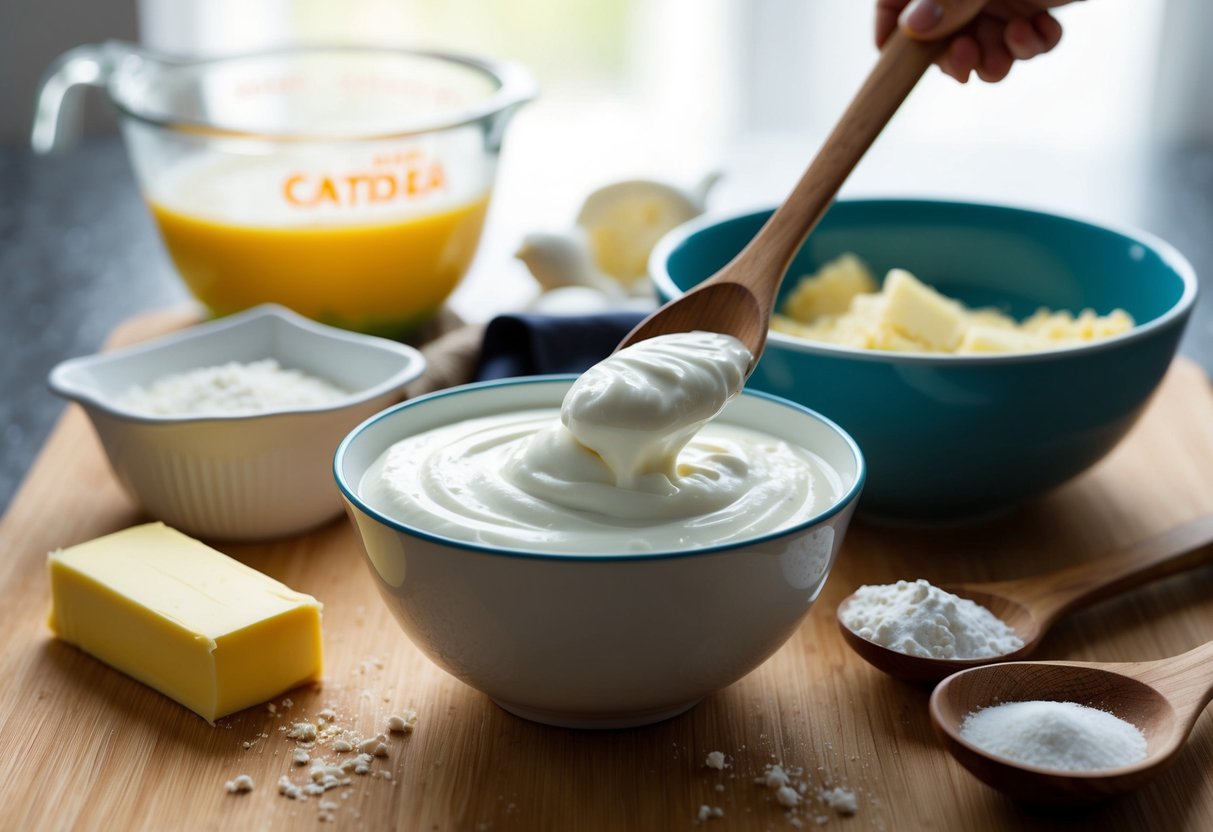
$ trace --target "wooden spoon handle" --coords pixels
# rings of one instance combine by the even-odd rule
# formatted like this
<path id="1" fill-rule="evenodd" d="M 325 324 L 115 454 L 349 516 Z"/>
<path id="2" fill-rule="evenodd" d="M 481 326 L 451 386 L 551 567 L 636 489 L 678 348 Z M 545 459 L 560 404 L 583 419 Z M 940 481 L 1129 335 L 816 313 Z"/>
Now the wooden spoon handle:
<path id="1" fill-rule="evenodd" d="M 1115 670 L 1152 686 L 1165 695 L 1171 702 L 1181 720 L 1189 730 L 1204 709 L 1213 698 L 1213 640 L 1180 655 L 1156 661 L 1108 666 Z"/>
<path id="2" fill-rule="evenodd" d="M 1042 576 L 990 585 L 991 589 L 1011 596 L 1032 607 L 1044 627 L 1058 617 L 1074 609 L 1123 592 L 1154 580 L 1191 569 L 1213 560 L 1213 515 L 1203 516 L 1156 536 L 1138 542 L 1121 551 L 1085 564 Z"/>
<path id="3" fill-rule="evenodd" d="M 924 73 L 947 45 L 945 41 L 921 42 L 912 40 L 898 29 L 890 36 L 875 66 L 812 162 L 787 198 L 749 244 L 721 274 L 728 273 L 728 279 L 743 283 L 759 298 L 768 298 L 771 306 L 783 276 L 799 248 L 824 214 L 845 180 Z"/>

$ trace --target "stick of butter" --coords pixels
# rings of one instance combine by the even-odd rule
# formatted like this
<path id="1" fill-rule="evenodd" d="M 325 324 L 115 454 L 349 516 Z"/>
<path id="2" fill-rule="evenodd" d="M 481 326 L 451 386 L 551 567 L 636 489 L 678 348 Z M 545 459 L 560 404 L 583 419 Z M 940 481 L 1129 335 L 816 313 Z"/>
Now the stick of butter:
<path id="1" fill-rule="evenodd" d="M 59 637 L 183 704 L 213 724 L 217 718 L 260 703 L 301 684 L 319 678 L 322 668 L 321 603 L 163 524 L 151 522 L 52 553 L 48 557 L 53 603 L 49 625 Z"/>

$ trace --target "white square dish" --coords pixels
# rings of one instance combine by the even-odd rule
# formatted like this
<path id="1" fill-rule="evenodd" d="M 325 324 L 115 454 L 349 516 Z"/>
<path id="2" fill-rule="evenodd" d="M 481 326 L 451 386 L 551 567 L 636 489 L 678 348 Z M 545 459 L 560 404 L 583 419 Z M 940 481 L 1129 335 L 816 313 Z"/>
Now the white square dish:
<path id="1" fill-rule="evenodd" d="M 49 373 L 49 387 L 57 394 L 84 407 L 124 488 L 151 516 L 196 536 L 235 540 L 267 539 L 301 532 L 339 515 L 343 507 L 331 475 L 333 452 L 347 432 L 368 417 L 401 399 L 403 387 L 425 371 L 425 358 L 411 346 L 318 324 L 277 305 L 263 306 L 124 349 L 63 361 Z M 165 416 L 135 412 L 118 400 L 132 386 L 145 385 L 171 374 L 233 362 L 247 363 L 265 358 L 336 384 L 350 394 L 331 404 L 242 414 Z"/>

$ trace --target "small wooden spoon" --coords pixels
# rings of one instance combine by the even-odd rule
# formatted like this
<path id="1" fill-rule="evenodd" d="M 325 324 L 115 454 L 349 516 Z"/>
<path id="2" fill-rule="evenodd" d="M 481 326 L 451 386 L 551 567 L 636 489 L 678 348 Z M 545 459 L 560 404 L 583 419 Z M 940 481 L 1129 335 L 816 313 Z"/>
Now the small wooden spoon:
<path id="1" fill-rule="evenodd" d="M 990 786 L 1024 801 L 1048 804 L 1078 804 L 1091 802 L 1139 787 L 1163 771 L 1179 755 L 1198 717 L 1213 697 L 1213 641 L 1180 655 L 1156 661 L 1135 663 L 1019 662 L 970 669 L 947 678 L 934 691 L 928 704 L 932 720 L 948 751 L 967 769 Z M 1139 727 L 1148 742 L 1144 760 L 1121 768 L 1091 772 L 1073 772 L 1039 768 L 992 755 L 960 738 L 960 728 L 965 716 L 981 708 L 1006 702 L 1038 700 L 1068 701 L 1105 710 Z"/>
<path id="2" fill-rule="evenodd" d="M 618 349 L 658 335 L 699 330 L 729 334 L 739 339 L 754 355 L 750 370 L 763 352 L 779 284 L 798 250 L 829 207 L 841 185 L 929 66 L 947 44 L 941 41 L 916 42 L 898 30 L 891 36 L 882 51 L 876 65 L 794 189 L 743 250 L 723 268 L 680 297 L 672 300 L 641 321 L 620 343 Z"/>
<path id="3" fill-rule="evenodd" d="M 1213 559 L 1213 515 L 1200 517 L 1159 535 L 1134 544 L 1121 551 L 1075 567 L 1022 579 L 996 582 L 943 585 L 943 589 L 980 604 L 1011 626 L 1024 643 L 1023 648 L 1000 656 L 977 659 L 940 659 L 911 656 L 880 645 L 861 637 L 844 624 L 845 610 L 854 597 L 849 595 L 838 607 L 837 618 L 846 643 L 873 666 L 895 677 L 912 682 L 935 682 L 959 671 L 992 663 L 1018 661 L 1033 652 L 1059 617 L 1075 609 L 1169 575 L 1195 568 Z"/>

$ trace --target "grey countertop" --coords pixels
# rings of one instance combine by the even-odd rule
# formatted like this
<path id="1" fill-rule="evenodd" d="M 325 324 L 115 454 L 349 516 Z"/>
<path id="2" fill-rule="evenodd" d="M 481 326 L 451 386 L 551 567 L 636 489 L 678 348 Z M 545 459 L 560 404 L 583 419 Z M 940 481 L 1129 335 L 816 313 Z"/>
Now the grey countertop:
<path id="1" fill-rule="evenodd" d="M 187 302 L 188 296 L 176 278 L 138 192 L 120 141 L 116 137 L 92 140 L 61 156 L 39 158 L 20 148 L 0 147 L 0 347 L 4 354 L 0 366 L 0 507 L 6 507 L 64 405 L 46 389 L 46 374 L 60 359 L 95 352 L 115 325 L 139 312 Z M 1190 259 L 1206 288 L 1213 275 L 1213 151 L 1156 153 L 1148 159 L 1137 224 L 1172 243 Z M 1205 291 L 1180 349 L 1213 373 L 1213 293 Z"/>
<path id="2" fill-rule="evenodd" d="M 40 157 L 10 146 L 0 149 L 0 335 L 0 391 L 0 506 L 6 506 L 65 404 L 46 388 L 47 372 L 61 359 L 96 351 L 116 324 L 138 312 L 184 302 L 188 296 L 176 279 L 136 187 L 125 153 L 116 137 L 83 143 L 78 150 L 57 157 Z"/>

